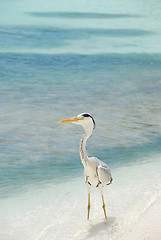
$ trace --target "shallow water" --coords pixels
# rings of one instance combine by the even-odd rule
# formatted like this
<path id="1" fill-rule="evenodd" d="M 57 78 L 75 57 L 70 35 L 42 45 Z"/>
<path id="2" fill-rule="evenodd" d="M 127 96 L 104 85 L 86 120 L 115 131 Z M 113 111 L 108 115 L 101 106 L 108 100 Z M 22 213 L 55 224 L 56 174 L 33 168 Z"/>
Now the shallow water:
<path id="1" fill-rule="evenodd" d="M 111 166 L 115 166 L 126 163 L 131 160 L 131 155 L 133 161 L 137 161 L 137 155 L 143 155 L 147 154 L 147 149 L 152 152 L 159 151 L 161 126 L 160 128 L 160 68 L 160 56 L 149 56 L 132 54 L 127 56 L 117 55 L 99 55 L 95 56 L 69 55 L 39 55 L 1 54 L 1 72 L 3 77 L 1 81 L 1 166 L 1 183 L 7 195 L 11 192 L 6 189 L 6 186 L 15 190 L 14 183 L 18 189 L 25 184 L 46 181 L 63 181 L 64 177 L 78 176 L 82 170 L 78 151 L 80 138 L 83 130 L 76 126 L 59 124 L 59 119 L 76 115 L 81 112 L 90 111 L 96 119 L 96 128 L 88 145 L 88 150 L 91 155 L 95 155 L 107 161 Z"/>
<path id="2" fill-rule="evenodd" d="M 135 208 L 135 197 L 132 193 L 131 189 L 135 184 L 139 184 L 138 188 L 143 190 L 154 162 L 153 172 L 158 180 L 160 175 L 161 113 L 161 54 L 160 1 L 137 1 L 128 0 L 123 2 L 103 1 L 99 3 L 95 1 L 71 1 L 70 5 L 66 0 L 58 1 L 33 1 L 1 1 L 0 40 L 0 171 L 0 186 L 1 212 L 5 209 L 0 221 L 11 231 L 0 231 L 0 236 L 7 240 L 11 239 L 13 230 L 15 240 L 29 237 L 26 231 L 31 232 L 29 222 L 35 226 L 35 231 L 30 235 L 30 239 L 50 239 L 51 235 L 47 234 L 54 217 L 59 219 L 59 227 L 54 224 L 55 238 L 63 239 L 63 234 L 60 230 L 64 223 L 63 212 L 66 211 L 67 221 L 79 221 L 83 231 L 90 231 L 84 222 L 86 211 L 86 190 L 83 184 L 83 169 L 79 157 L 79 141 L 83 130 L 79 126 L 58 124 L 60 119 L 74 116 L 82 112 L 90 112 L 96 121 L 96 128 L 87 146 L 90 156 L 96 156 L 108 163 L 116 179 L 109 191 L 110 218 L 118 224 L 117 211 L 123 214 L 123 207 L 115 201 L 119 197 L 123 201 L 120 189 L 125 181 L 132 183 L 124 190 L 132 194 L 132 208 Z M 84 204 L 80 210 L 82 219 L 78 220 L 75 210 L 81 204 L 76 198 L 80 193 L 80 200 Z M 126 168 L 141 180 L 139 181 L 123 173 Z M 42 216 L 42 224 L 36 225 L 40 212 Z M 81 239 L 83 235 L 76 233 L 71 233 L 77 239 Z M 38 232 L 47 227 L 46 233 L 39 236 Z M 100 213 L 96 203 L 95 208 L 99 219 Z M 150 188 L 145 190 L 145 196 L 148 191 L 151 200 Z M 63 210 L 58 213 L 57 209 L 59 204 Z M 75 204 L 71 213 L 72 201 Z M 122 218 L 127 217 L 129 213 L 128 211 Z M 115 212 L 115 203 L 119 205 Z M 144 201 L 137 204 L 142 206 Z M 69 239 L 71 229 L 68 225 L 69 230 Z M 55 215 L 49 214 L 52 210 Z M 155 191 L 161 186 L 156 186 Z M 71 206 L 66 202 L 70 201 Z M 141 164 L 141 174 L 139 168 Z M 23 226 L 22 230 L 20 222 Z"/>

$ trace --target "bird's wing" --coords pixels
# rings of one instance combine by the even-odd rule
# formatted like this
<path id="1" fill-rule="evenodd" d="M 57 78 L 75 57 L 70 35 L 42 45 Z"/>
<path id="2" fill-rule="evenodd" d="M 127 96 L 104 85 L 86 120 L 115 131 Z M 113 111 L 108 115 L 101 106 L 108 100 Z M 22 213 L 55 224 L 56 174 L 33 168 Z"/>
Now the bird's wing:
<path id="1" fill-rule="evenodd" d="M 99 180 L 103 185 L 107 185 L 111 183 L 112 182 L 112 178 L 111 173 L 109 168 L 105 163 L 100 161 L 100 163 L 97 168 L 97 172 L 98 174 Z"/>

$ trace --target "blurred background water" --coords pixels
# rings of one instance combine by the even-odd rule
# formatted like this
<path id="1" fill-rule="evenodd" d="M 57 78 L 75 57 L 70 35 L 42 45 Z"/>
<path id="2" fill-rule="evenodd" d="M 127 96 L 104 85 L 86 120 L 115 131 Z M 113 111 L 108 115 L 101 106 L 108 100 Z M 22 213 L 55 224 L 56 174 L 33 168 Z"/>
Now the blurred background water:
<path id="1" fill-rule="evenodd" d="M 120 228 L 122 232 L 146 209 L 157 200 L 159 194 L 161 147 L 161 29 L 161 2 L 157 0 L 123 0 L 114 1 L 99 0 L 54 0 L 39 1 L 33 0 L 0 0 L 0 7 L 0 210 L 1 214 L 0 223 L 0 238 L 4 240 L 20 240 L 78 239 L 83 239 L 81 233 L 100 239 L 98 231 L 107 239 L 107 233 L 110 239 L 115 239 L 113 234 L 120 236 Z M 60 125 L 59 120 L 77 115 L 83 112 L 89 112 L 94 118 L 96 122 L 96 128 L 87 145 L 89 156 L 93 155 L 98 157 L 109 165 L 113 174 L 114 182 L 108 195 L 108 213 L 111 217 L 110 222 L 114 221 L 114 224 L 103 232 L 97 225 L 93 233 L 84 222 L 84 217 L 86 213 L 86 194 L 83 183 L 83 169 L 79 156 L 79 141 L 83 131 L 81 127 L 70 124 Z M 100 219 L 100 210 L 96 194 L 92 200 L 93 208 L 92 218 Z"/>
<path id="2" fill-rule="evenodd" d="M 94 118 L 96 122 L 96 128 L 88 144 L 88 152 L 104 160 L 113 169 L 123 166 L 130 165 L 140 161 L 144 161 L 145 157 L 151 157 L 161 153 L 161 40 L 160 14 L 161 4 L 160 0 L 138 1 L 129 0 L 121 1 L 70 0 L 48 1 L 0 0 L 0 7 L 0 198 L 5 198 L 25 192 L 33 186 L 43 188 L 44 184 L 60 184 L 82 175 L 82 167 L 79 157 L 79 140 L 84 130 L 76 126 L 59 124 L 60 119 L 74 116 L 82 112 L 89 112 Z"/>

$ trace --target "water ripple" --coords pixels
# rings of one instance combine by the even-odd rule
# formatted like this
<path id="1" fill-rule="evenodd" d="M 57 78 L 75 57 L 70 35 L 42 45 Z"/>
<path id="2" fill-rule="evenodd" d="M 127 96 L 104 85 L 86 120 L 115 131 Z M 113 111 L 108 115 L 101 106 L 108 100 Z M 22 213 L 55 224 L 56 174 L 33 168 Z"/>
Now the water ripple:
<path id="1" fill-rule="evenodd" d="M 28 12 L 27 14 L 31 15 L 29 16 L 37 17 L 54 18 L 68 18 L 75 19 L 79 18 L 83 19 L 87 18 L 85 19 L 110 19 L 127 18 L 137 18 L 141 16 L 134 14 L 114 14 L 100 13 L 82 12 Z"/>

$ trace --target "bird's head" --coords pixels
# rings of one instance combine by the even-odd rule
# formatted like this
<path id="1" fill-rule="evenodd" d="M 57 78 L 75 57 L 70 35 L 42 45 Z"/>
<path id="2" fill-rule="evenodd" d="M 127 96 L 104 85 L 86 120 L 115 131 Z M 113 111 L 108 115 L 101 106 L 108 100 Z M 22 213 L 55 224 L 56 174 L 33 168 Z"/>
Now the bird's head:
<path id="1" fill-rule="evenodd" d="M 62 123 L 67 123 L 72 122 L 70 123 L 78 124 L 83 126 L 86 132 L 90 132 L 92 133 L 92 132 L 95 127 L 95 122 L 93 118 L 90 114 L 86 113 L 82 113 L 77 116 L 72 118 L 61 120 L 59 121 Z"/>

